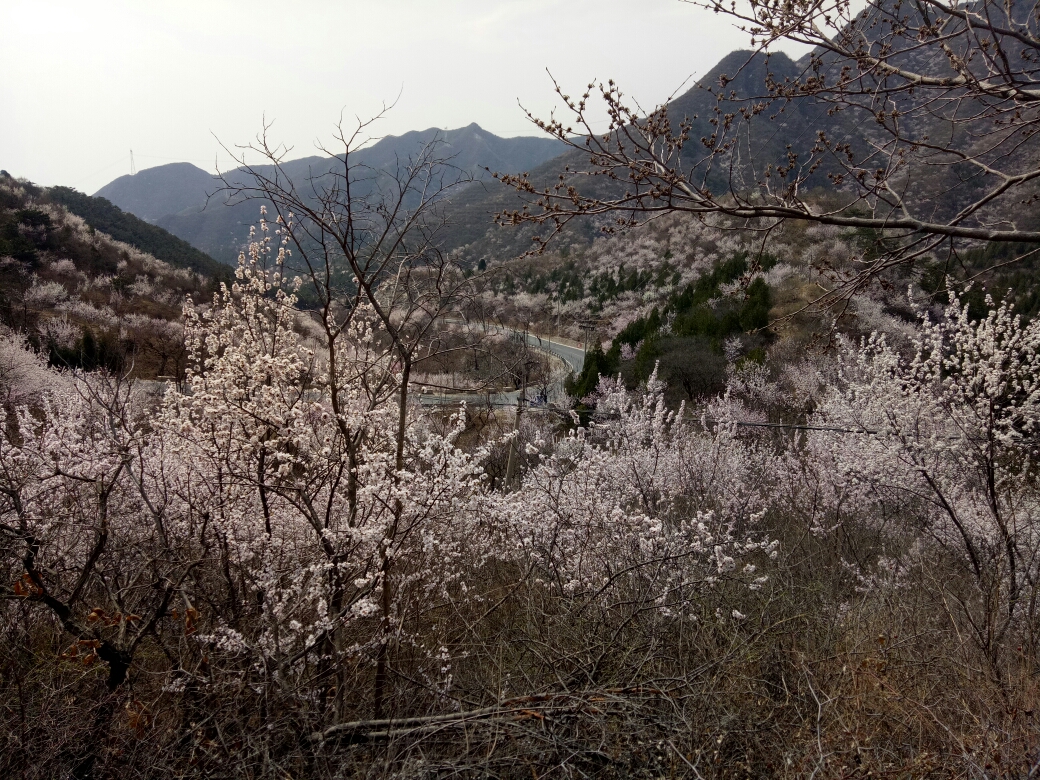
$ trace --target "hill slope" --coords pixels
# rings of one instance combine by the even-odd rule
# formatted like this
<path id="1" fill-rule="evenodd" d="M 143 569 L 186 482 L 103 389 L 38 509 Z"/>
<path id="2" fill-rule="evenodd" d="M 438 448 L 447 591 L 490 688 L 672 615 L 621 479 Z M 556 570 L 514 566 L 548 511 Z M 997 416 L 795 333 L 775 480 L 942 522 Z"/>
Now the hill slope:
<path id="1" fill-rule="evenodd" d="M 148 222 L 155 223 L 160 217 L 204 204 L 206 194 L 215 188 L 214 179 L 212 175 L 189 163 L 172 163 L 143 170 L 133 176 L 124 175 L 106 185 L 96 192 L 93 196 L 105 198 L 119 208 Z"/>
<path id="2" fill-rule="evenodd" d="M 63 188 L 48 189 L 0 175 L 0 341 L 12 329 L 56 366 L 88 369 L 103 368 L 144 378 L 166 375 L 183 377 L 186 355 L 179 318 L 186 295 L 202 301 L 213 296 L 217 280 L 185 262 L 178 267 L 96 228 L 109 218 L 117 230 L 143 226 L 150 230 L 142 243 L 152 243 L 170 257 L 179 241 L 100 200 Z M 66 201 L 93 216 L 94 225 L 65 205 Z M 229 270 L 206 257 L 203 265 L 226 274 Z"/>
<path id="3" fill-rule="evenodd" d="M 67 187 L 53 187 L 48 190 L 48 195 L 52 201 L 61 205 L 84 220 L 87 224 L 119 241 L 132 245 L 175 267 L 188 269 L 209 276 L 227 275 L 227 268 L 185 241 L 161 228 L 122 210 L 103 197 L 89 196 Z"/>
<path id="4" fill-rule="evenodd" d="M 815 130 L 825 122 L 844 122 L 843 118 L 827 118 L 825 107 L 810 99 L 790 101 L 774 122 L 762 121 L 741 124 L 738 130 L 740 154 L 735 155 L 729 171 L 710 170 L 704 161 L 708 150 L 698 141 L 713 132 L 711 121 L 719 101 L 714 91 L 724 75 L 728 78 L 726 113 L 762 95 L 767 72 L 780 81 L 799 72 L 799 66 L 782 53 L 768 56 L 748 51 L 735 51 L 725 57 L 694 86 L 669 104 L 668 111 L 674 128 L 684 119 L 692 121 L 691 140 L 684 149 L 683 164 L 694 172 L 691 177 L 714 189 L 728 186 L 731 179 L 752 181 L 753 171 L 784 157 L 789 143 L 796 152 L 805 154 L 815 141 Z M 448 213 L 453 226 L 448 236 L 448 249 L 462 249 L 469 260 L 511 257 L 531 249 L 531 237 L 548 229 L 527 225 L 520 228 L 496 228 L 492 223 L 494 214 L 523 206 L 515 190 L 493 181 L 466 189 L 453 198 Z M 531 170 L 529 179 L 539 192 L 557 183 L 561 175 L 582 194 L 607 198 L 622 194 L 623 184 L 601 176 L 588 176 L 589 154 L 570 147 L 565 153 Z M 613 221 L 610 216 L 573 221 L 561 242 L 585 244 L 600 233 L 599 228 Z"/>

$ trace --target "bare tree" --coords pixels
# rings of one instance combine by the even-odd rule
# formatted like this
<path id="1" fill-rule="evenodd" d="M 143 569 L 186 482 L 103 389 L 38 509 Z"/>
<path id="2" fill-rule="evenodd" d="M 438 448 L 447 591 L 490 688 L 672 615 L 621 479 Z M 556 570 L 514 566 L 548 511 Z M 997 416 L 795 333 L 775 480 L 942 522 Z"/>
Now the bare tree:
<path id="1" fill-rule="evenodd" d="M 528 202 L 524 209 L 500 213 L 500 224 L 543 223 L 551 229 L 537 240 L 542 246 L 575 218 L 611 215 L 615 226 L 631 226 L 663 212 L 683 211 L 766 232 L 787 220 L 807 220 L 865 231 L 881 239 L 881 249 L 840 281 L 836 294 L 846 297 L 887 269 L 965 242 L 1040 242 L 1040 230 L 1032 217 L 1040 176 L 1040 12 L 1036 3 L 987 0 L 952 5 L 942 0 L 871 0 L 860 13 L 849 0 L 724 2 L 720 0 L 692 0 L 692 4 L 732 18 L 750 35 L 756 49 L 734 73 L 720 74 L 717 83 L 699 85 L 716 96 L 708 117 L 683 115 L 669 102 L 645 114 L 612 82 L 591 85 L 576 99 L 557 86 L 567 117 L 530 118 L 540 129 L 586 154 L 587 166 L 568 168 L 553 185 L 537 186 L 526 175 L 498 177 L 517 188 Z M 767 51 L 780 40 L 808 44 L 813 50 L 796 63 Z M 593 94 L 598 95 L 610 120 L 606 131 L 592 131 Z M 762 150 L 763 127 L 784 142 L 778 157 Z M 785 129 L 787 118 L 800 117 L 798 133 Z M 584 176 L 595 177 L 595 184 L 581 183 Z"/>

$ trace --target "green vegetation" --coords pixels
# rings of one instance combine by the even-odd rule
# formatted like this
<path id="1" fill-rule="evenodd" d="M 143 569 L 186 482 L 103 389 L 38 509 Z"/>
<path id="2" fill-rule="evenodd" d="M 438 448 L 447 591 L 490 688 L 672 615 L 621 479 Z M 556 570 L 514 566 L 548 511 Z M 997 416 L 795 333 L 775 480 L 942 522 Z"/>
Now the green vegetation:
<path id="1" fill-rule="evenodd" d="M 948 263 L 932 263 L 924 269 L 919 282 L 925 292 L 934 295 L 944 292 L 949 285 L 958 291 L 962 301 L 969 304 L 969 315 L 974 319 L 981 319 L 989 311 L 985 299 L 987 292 L 999 303 L 1009 293 L 1018 313 L 1030 320 L 1040 315 L 1040 290 L 1035 283 L 1040 270 L 1040 245 L 1020 242 L 991 242 L 958 254 Z M 965 290 L 965 285 L 957 279 L 978 279 L 969 289 Z"/>
<path id="2" fill-rule="evenodd" d="M 617 373 L 618 368 L 617 361 L 611 361 L 598 345 L 587 352 L 582 373 L 576 377 L 569 378 L 566 383 L 566 389 L 569 394 L 579 399 L 584 398 L 595 390 L 600 376 L 609 376 Z"/>
<path id="3" fill-rule="evenodd" d="M 559 290 L 561 302 L 566 302 L 586 299 L 590 301 L 590 313 L 597 314 L 604 304 L 626 292 L 646 290 L 652 286 L 658 288 L 678 283 L 680 275 L 677 267 L 666 261 L 656 271 L 632 269 L 628 270 L 622 262 L 617 272 L 603 271 L 590 275 L 587 269 L 571 259 L 546 272 L 539 272 L 529 267 L 519 274 L 505 273 L 499 288 L 504 294 L 513 295 L 519 290 L 532 294 L 547 294 Z"/>
<path id="4" fill-rule="evenodd" d="M 66 207 L 69 211 L 85 220 L 90 226 L 111 236 L 115 239 L 132 245 L 176 267 L 185 268 L 211 277 L 230 278 L 230 268 L 163 229 L 148 223 L 114 205 L 104 198 L 89 196 L 67 187 L 52 187 L 47 192 L 51 200 Z"/>
<path id="5" fill-rule="evenodd" d="M 656 306 L 648 315 L 631 322 L 613 339 L 610 349 L 605 353 L 598 349 L 589 353 L 582 374 L 568 383 L 567 390 L 572 395 L 582 399 L 594 390 L 600 375 L 614 375 L 620 372 L 631 386 L 648 378 L 656 365 L 660 376 L 674 391 L 682 391 L 691 399 L 720 392 L 725 386 L 726 361 L 723 355 L 723 341 L 730 337 L 741 336 L 748 347 L 745 359 L 760 360 L 764 356 L 763 345 L 766 337 L 758 332 L 767 327 L 771 300 L 770 287 L 760 276 L 746 286 L 743 296 L 723 296 L 721 287 L 746 277 L 752 269 L 747 252 L 739 252 L 668 299 L 662 313 Z M 757 267 L 767 271 L 778 261 L 775 257 L 760 258 Z M 636 353 L 631 361 L 622 361 L 622 350 L 626 346 Z"/>
<path id="6" fill-rule="evenodd" d="M 25 263 L 33 263 L 37 260 L 38 250 L 47 249 L 51 219 L 46 213 L 38 209 L 28 208 L 0 213 L 0 257 L 10 257 Z"/>
<path id="7" fill-rule="evenodd" d="M 760 329 L 768 325 L 768 313 L 770 306 L 770 295 L 768 286 L 763 279 L 757 278 L 747 286 L 743 301 L 725 299 L 712 305 L 721 295 L 720 289 L 721 285 L 735 282 L 749 272 L 747 252 L 741 252 L 720 264 L 710 273 L 703 276 L 669 301 L 667 311 L 675 315 L 673 330 L 677 335 L 690 336 L 703 336 L 713 340 L 719 340 L 731 335 Z M 775 264 L 776 258 L 768 258 L 759 262 L 763 270 L 767 270 Z"/>
<path id="8" fill-rule="evenodd" d="M 125 348 L 113 332 L 106 331 L 97 336 L 91 328 L 84 328 L 82 337 L 74 347 L 67 348 L 51 343 L 47 345 L 48 359 L 49 364 L 58 368 L 68 368 L 92 371 L 102 368 L 114 373 L 122 371 L 126 364 Z"/>

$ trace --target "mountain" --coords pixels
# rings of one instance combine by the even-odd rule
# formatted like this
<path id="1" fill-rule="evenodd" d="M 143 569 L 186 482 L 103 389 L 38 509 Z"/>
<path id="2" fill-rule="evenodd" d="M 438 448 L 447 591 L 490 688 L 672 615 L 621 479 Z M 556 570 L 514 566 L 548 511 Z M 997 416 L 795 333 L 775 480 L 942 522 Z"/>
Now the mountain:
<path id="1" fill-rule="evenodd" d="M 877 100 L 869 88 L 859 95 L 853 90 L 844 102 L 805 92 L 795 85 L 815 77 L 809 54 L 796 62 L 782 53 L 735 51 L 723 58 L 701 81 L 669 103 L 667 110 L 674 133 L 683 119 L 690 122 L 689 140 L 682 149 L 681 163 L 688 182 L 716 193 L 752 192 L 765 181 L 767 166 L 773 166 L 772 183 L 780 185 L 776 170 L 794 160 L 794 170 L 808 174 L 799 192 L 823 199 L 850 198 L 861 189 L 853 185 L 847 167 L 884 168 L 890 154 L 897 174 L 892 180 L 914 212 L 931 220 L 948 220 L 1011 174 L 1034 169 L 1040 156 L 1040 141 L 1027 122 L 1017 134 L 1010 119 L 1007 132 L 1001 130 L 997 109 L 956 92 L 939 101 L 932 92 L 907 90 L 888 96 L 886 105 L 899 107 L 899 140 L 894 138 L 891 126 L 877 122 Z M 532 248 L 532 237 L 552 229 L 552 224 L 503 229 L 491 225 L 494 214 L 523 208 L 516 190 L 490 183 L 484 188 L 472 187 L 453 198 L 448 216 L 453 226 L 446 249 L 462 249 L 464 261 L 508 259 Z M 563 182 L 587 198 L 616 199 L 626 191 L 626 178 L 590 174 L 590 154 L 572 147 L 563 154 L 530 171 L 529 181 L 537 193 Z M 949 76 L 950 63 L 940 47 L 916 47 L 911 35 L 892 62 L 932 76 Z M 605 215 L 572 220 L 556 243 L 586 243 L 620 215 Z M 979 217 L 991 223 L 1004 219 L 1001 208 L 1018 207 L 1036 197 L 1035 191 L 1019 190 L 1020 195 L 993 202 Z M 833 85 L 847 63 L 823 54 L 820 81 Z M 724 154 L 711 154 L 712 135 L 728 124 L 724 138 L 731 144 Z M 1020 227 L 1040 223 L 1036 213 L 1024 208 L 1015 215 Z M 962 154 L 979 160 L 997 170 L 993 175 L 982 175 Z M 914 151 L 912 140 L 933 141 L 934 151 Z M 957 116 L 956 132 L 951 135 L 951 116 Z M 875 36 L 885 27 L 867 25 Z M 825 137 L 831 151 L 824 151 L 820 137 Z M 832 175 L 846 180 L 835 186 Z"/>
<path id="2" fill-rule="evenodd" d="M 668 115 L 674 129 L 685 119 L 691 122 L 690 142 L 683 149 L 682 164 L 711 189 L 724 190 L 733 178 L 735 187 L 743 176 L 750 184 L 752 171 L 784 160 L 788 145 L 804 156 L 816 141 L 816 129 L 826 126 L 833 130 L 843 118 L 826 117 L 826 106 L 811 98 L 793 100 L 777 110 L 776 121 L 760 120 L 738 124 L 738 152 L 733 156 L 733 168 L 720 171 L 706 166 L 708 151 L 699 139 L 710 137 L 715 127 L 711 122 L 719 105 L 716 91 L 725 76 L 727 98 L 720 110 L 726 114 L 762 96 L 767 74 L 780 81 L 800 74 L 802 67 L 782 53 L 769 55 L 748 51 L 734 51 L 722 59 L 706 76 L 668 105 Z M 495 181 L 469 187 L 452 199 L 447 215 L 452 225 L 447 235 L 447 249 L 462 249 L 466 260 L 513 257 L 532 248 L 531 237 L 550 228 L 525 225 L 518 228 L 499 228 L 492 223 L 494 214 L 523 207 L 516 191 Z M 589 153 L 569 147 L 564 153 L 530 170 L 529 180 L 538 192 L 556 184 L 562 176 L 583 195 L 607 198 L 619 196 L 624 190 L 624 183 L 604 176 L 589 176 L 582 173 L 589 168 Z M 573 220 L 561 238 L 562 243 L 586 243 L 601 232 L 599 228 L 614 221 L 611 216 Z M 842 137 L 850 133 L 841 125 Z"/>
<path id="3" fill-rule="evenodd" d="M 120 208 L 160 226 L 221 261 L 232 264 L 248 236 L 249 226 L 255 223 L 258 207 L 254 202 L 230 205 L 218 194 L 221 184 L 215 177 L 188 163 L 178 163 L 147 169 L 133 176 L 122 176 L 96 192 Z M 434 128 L 387 137 L 353 154 L 353 163 L 370 168 L 378 174 L 367 186 L 374 186 L 379 175 L 389 175 L 427 143 L 440 143 L 439 153 L 462 173 L 478 178 L 487 178 L 485 168 L 504 173 L 516 173 L 528 170 L 560 154 L 566 147 L 555 139 L 531 137 L 500 138 L 472 124 L 466 127 L 447 131 Z M 312 156 L 287 162 L 281 168 L 292 181 L 300 184 L 341 164 L 337 158 Z M 240 169 L 225 174 L 231 181 L 246 180 L 246 176 Z M 257 166 L 257 170 L 268 171 L 268 166 Z"/>
<path id="4" fill-rule="evenodd" d="M 517 173 L 528 170 L 562 153 L 566 147 L 560 142 L 550 138 L 528 137 L 501 138 L 485 131 L 476 122 L 465 127 L 444 132 L 435 128 L 410 132 L 398 137 L 386 138 L 359 153 L 358 160 L 375 168 L 384 169 L 415 152 L 418 148 L 439 138 L 443 144 L 441 153 L 450 160 L 452 165 L 471 175 L 479 176 L 485 167 L 501 173 Z"/>
<path id="5" fill-rule="evenodd" d="M 826 53 L 794 60 L 782 53 L 735 51 L 726 56 L 693 87 L 667 104 L 667 112 L 674 132 L 684 120 L 690 124 L 689 140 L 681 151 L 681 164 L 691 184 L 719 193 L 752 191 L 781 167 L 809 173 L 799 192 L 830 199 L 852 197 L 855 190 L 846 162 L 880 160 L 907 143 L 892 140 L 890 129 L 877 121 L 872 90 L 839 104 L 804 91 L 805 79 L 834 84 L 846 63 Z M 372 188 L 388 182 L 400 163 L 435 138 L 457 169 L 480 180 L 452 192 L 444 201 L 447 228 L 441 232 L 443 250 L 461 250 L 464 261 L 510 259 L 532 248 L 532 238 L 552 227 L 529 225 L 504 230 L 494 225 L 494 215 L 524 207 L 516 190 L 491 179 L 483 168 L 505 173 L 528 172 L 532 187 L 540 192 L 563 181 L 586 197 L 613 199 L 624 193 L 624 178 L 590 174 L 589 153 L 548 138 L 499 138 L 474 125 L 449 131 L 432 129 L 388 137 L 354 154 L 352 161 L 373 171 L 358 186 Z M 153 221 L 221 261 L 233 263 L 257 217 L 259 203 L 246 203 L 227 208 L 219 197 L 206 204 L 205 194 L 216 192 L 219 183 L 199 169 L 183 164 L 150 169 L 152 178 L 130 183 L 125 176 L 99 191 L 121 207 Z M 905 200 L 931 219 L 948 219 L 994 182 L 955 157 L 962 150 L 1013 174 L 1019 162 L 1031 165 L 1038 152 L 1036 138 L 1019 143 L 1016 135 L 990 149 L 977 148 L 994 133 L 982 106 L 967 101 L 960 108 L 984 118 L 958 127 L 951 155 L 938 152 L 930 158 L 911 152 L 894 182 L 905 190 Z M 887 100 L 898 107 L 903 139 L 942 138 L 949 134 L 949 118 L 932 105 L 934 94 L 919 91 L 894 94 Z M 940 48 L 917 46 L 912 35 L 892 61 L 930 75 L 948 73 L 949 61 Z M 282 170 L 296 184 L 318 178 L 341 162 L 335 158 L 314 156 L 285 163 Z M 617 219 L 614 214 L 572 220 L 558 243 L 586 243 Z M 873 42 L 888 27 L 864 22 L 864 34 Z M 721 154 L 713 137 L 722 126 L 727 147 Z M 239 170 L 227 174 L 233 182 L 245 174 Z M 821 136 L 827 139 L 829 152 L 820 145 Z"/>
<path id="6" fill-rule="evenodd" d="M 214 191 L 214 176 L 189 163 L 172 163 L 143 170 L 134 175 L 124 175 L 106 185 L 93 195 L 104 198 L 119 208 L 148 222 L 155 223 L 161 217 L 205 204 L 206 193 Z"/>
<path id="7" fill-rule="evenodd" d="M 442 235 L 445 249 L 461 249 L 466 260 L 513 257 L 531 248 L 531 237 L 545 230 L 531 225 L 506 229 L 493 225 L 494 214 L 523 207 L 515 190 L 489 178 L 483 168 L 502 173 L 529 172 L 531 182 L 539 191 L 556 183 L 562 175 L 584 195 L 618 196 L 623 185 L 606 177 L 582 175 L 589 163 L 588 154 L 550 138 L 500 138 L 473 124 L 446 132 L 435 128 L 387 137 L 355 154 L 354 161 L 386 176 L 423 145 L 438 139 L 454 166 L 480 180 L 451 194 L 445 207 L 449 225 Z M 763 97 L 767 75 L 775 82 L 798 78 L 805 66 L 781 53 L 771 54 L 737 50 L 724 57 L 704 78 L 669 104 L 668 112 L 674 128 L 685 118 L 692 122 L 691 141 L 683 148 L 683 165 L 702 176 L 703 184 L 715 190 L 752 183 L 765 164 L 784 162 L 789 147 L 804 159 L 816 141 L 820 128 L 844 139 L 862 140 L 863 131 L 843 115 L 827 116 L 827 106 L 813 97 L 802 97 L 774 107 L 775 117 L 761 116 L 751 122 L 737 121 L 738 144 L 729 168 L 708 165 L 708 151 L 699 140 L 712 136 L 716 114 L 735 113 Z M 218 196 L 207 202 L 206 195 L 216 193 L 221 183 L 200 169 L 184 163 L 162 166 L 116 180 L 98 192 L 124 209 L 156 223 L 222 262 L 233 263 L 257 217 L 258 204 L 250 203 L 229 206 Z M 284 163 L 283 170 L 296 184 L 320 176 L 339 162 L 334 158 L 314 156 Z M 587 243 L 611 217 L 574 220 L 563 237 L 564 243 Z M 720 103 L 717 93 L 720 82 L 726 82 L 726 99 Z M 822 166 L 815 178 L 825 185 L 827 168 Z M 244 174 L 234 170 L 227 175 L 233 181 Z"/>

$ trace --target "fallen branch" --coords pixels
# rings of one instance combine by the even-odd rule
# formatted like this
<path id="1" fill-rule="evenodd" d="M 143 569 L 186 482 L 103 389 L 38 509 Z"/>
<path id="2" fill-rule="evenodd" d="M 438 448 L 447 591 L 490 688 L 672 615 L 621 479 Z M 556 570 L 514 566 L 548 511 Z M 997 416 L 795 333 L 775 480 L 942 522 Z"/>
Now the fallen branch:
<path id="1" fill-rule="evenodd" d="M 319 744 L 333 740 L 353 743 L 386 739 L 423 733 L 447 727 L 456 727 L 483 721 L 492 721 L 499 723 L 504 720 L 519 722 L 533 719 L 544 720 L 551 713 L 560 713 L 584 709 L 591 701 L 601 705 L 620 695 L 640 695 L 667 696 L 665 692 L 655 688 L 637 687 L 622 689 L 610 689 L 578 696 L 573 694 L 549 694 L 528 696 L 512 699 L 484 708 L 447 714 L 401 718 L 361 720 L 334 725 L 322 731 L 312 733 L 305 738 L 306 742 Z M 601 713 L 602 709 L 592 708 L 595 713 Z"/>

